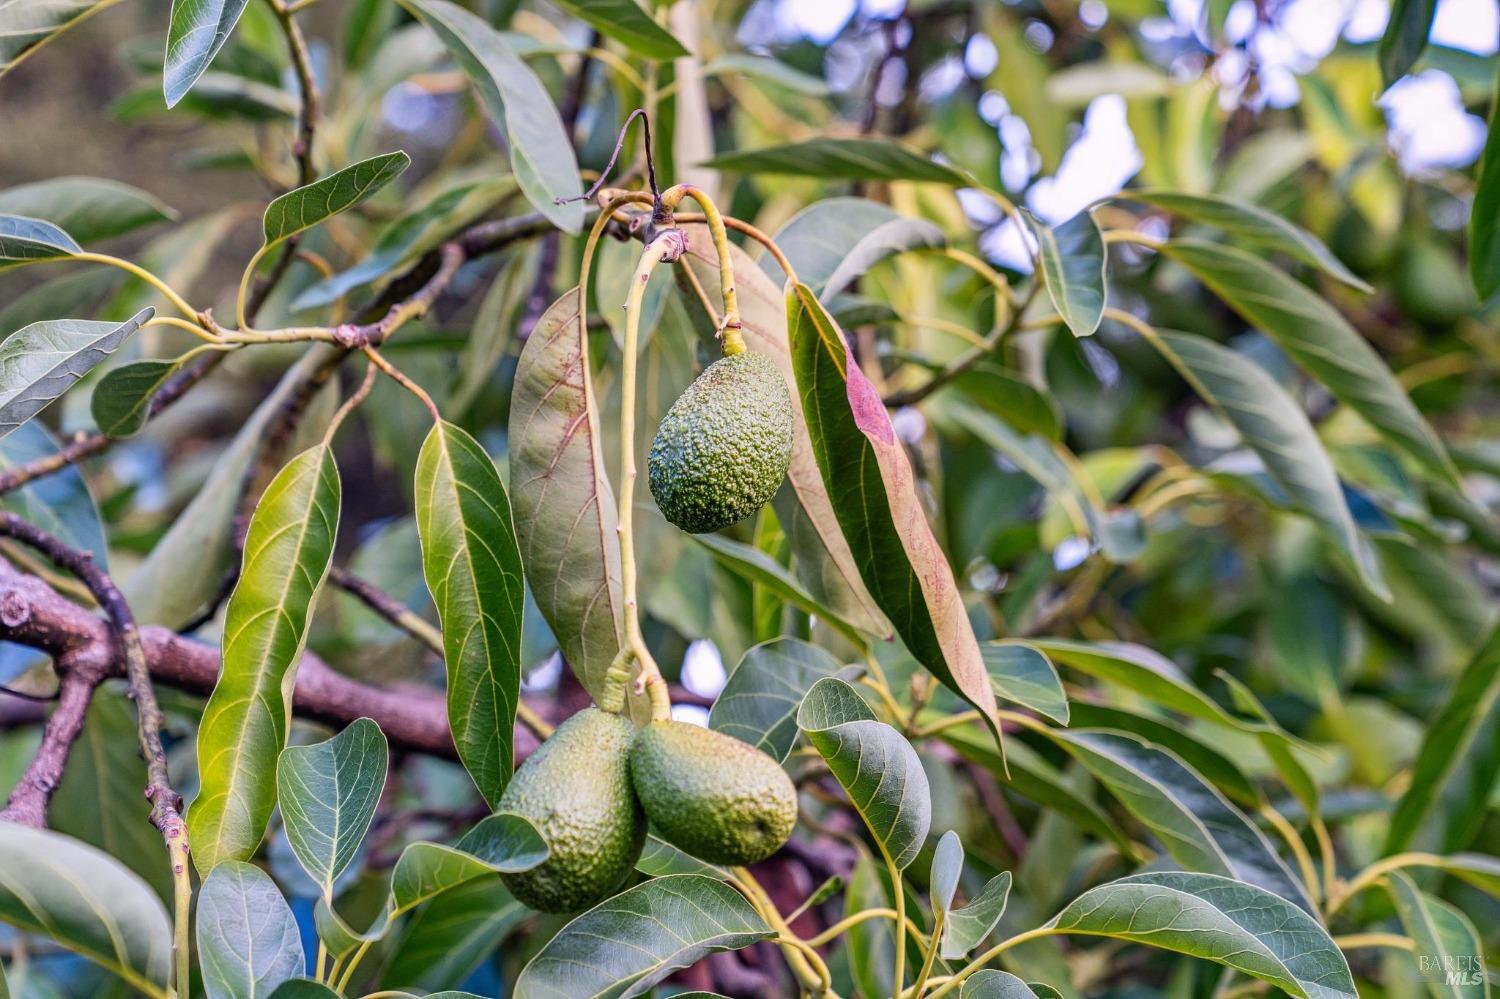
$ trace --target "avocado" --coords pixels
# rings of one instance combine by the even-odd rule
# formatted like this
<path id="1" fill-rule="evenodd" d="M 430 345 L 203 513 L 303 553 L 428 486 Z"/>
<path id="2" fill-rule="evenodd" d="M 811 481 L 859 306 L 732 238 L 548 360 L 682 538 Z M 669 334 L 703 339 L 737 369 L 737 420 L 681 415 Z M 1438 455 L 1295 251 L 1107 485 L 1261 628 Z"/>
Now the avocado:
<path id="1" fill-rule="evenodd" d="M 643 811 L 631 788 L 628 759 L 635 730 L 629 719 L 591 707 L 572 715 L 523 763 L 502 794 L 496 811 L 516 813 L 532 821 L 550 848 L 549 858 L 533 870 L 501 876 L 508 890 L 523 903 L 543 912 L 570 912 L 586 908 L 606 898 L 633 869 L 643 847 L 647 829 Z"/>
<path id="2" fill-rule="evenodd" d="M 649 487 L 665 519 L 688 533 L 715 532 L 748 516 L 773 497 L 787 473 L 792 448 L 793 420 L 790 396 L 782 373 L 765 354 L 743 351 L 714 361 L 677 399 L 662 420 L 648 456 Z"/>
<path id="3" fill-rule="evenodd" d="M 1479 304 L 1460 260 L 1444 243 L 1429 234 L 1414 238 L 1405 246 L 1394 275 L 1393 290 L 1398 305 L 1406 317 L 1428 326 L 1447 326 L 1478 309 Z"/>
<path id="4" fill-rule="evenodd" d="M 690 723 L 658 720 L 640 730 L 630 754 L 631 777 L 638 796 L 655 831 L 677 848 L 710 863 L 737 865 L 755 862 L 770 856 L 786 842 L 797 820 L 797 795 L 791 780 L 774 758 L 738 739 Z"/>

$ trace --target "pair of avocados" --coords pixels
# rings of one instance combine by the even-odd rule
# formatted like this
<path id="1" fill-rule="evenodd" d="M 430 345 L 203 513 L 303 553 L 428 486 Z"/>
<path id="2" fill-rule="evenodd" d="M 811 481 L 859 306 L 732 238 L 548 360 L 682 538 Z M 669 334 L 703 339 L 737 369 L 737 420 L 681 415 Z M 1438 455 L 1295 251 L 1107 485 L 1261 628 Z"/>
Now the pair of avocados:
<path id="1" fill-rule="evenodd" d="M 761 860 L 775 852 L 789 837 L 797 817 L 797 797 L 791 780 L 775 759 L 739 740 L 683 721 L 654 721 L 638 732 L 628 718 L 591 707 L 571 716 L 518 770 L 501 797 L 498 810 L 517 813 L 533 822 L 552 852 L 543 864 L 524 873 L 502 875 L 508 890 L 523 903 L 544 912 L 570 912 L 591 906 L 614 892 L 633 869 L 643 847 L 649 823 L 662 838 L 695 857 L 713 863 L 739 865 Z"/>

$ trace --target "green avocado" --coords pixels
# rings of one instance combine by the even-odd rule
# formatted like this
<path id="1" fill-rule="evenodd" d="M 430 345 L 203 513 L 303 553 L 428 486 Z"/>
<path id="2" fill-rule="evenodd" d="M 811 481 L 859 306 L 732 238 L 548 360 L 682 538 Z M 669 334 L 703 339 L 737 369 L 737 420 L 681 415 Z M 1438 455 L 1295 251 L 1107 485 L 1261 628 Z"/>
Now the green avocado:
<path id="1" fill-rule="evenodd" d="M 544 912 L 572 912 L 588 907 L 606 898 L 631 873 L 644 845 L 647 823 L 631 786 L 628 758 L 635 730 L 629 719 L 591 707 L 572 715 L 521 766 L 503 792 L 496 811 L 516 813 L 532 821 L 551 849 L 548 859 L 537 867 L 521 873 L 501 875 L 506 886 L 522 903 Z"/>
<path id="2" fill-rule="evenodd" d="M 748 516 L 773 497 L 787 473 L 792 448 L 793 420 L 791 401 L 783 375 L 766 355 L 745 351 L 714 361 L 679 397 L 662 420 L 652 444 L 648 461 L 649 487 L 666 520 L 689 533 L 715 532 Z"/>
<path id="3" fill-rule="evenodd" d="M 788 840 L 797 819 L 797 795 L 791 780 L 774 758 L 737 739 L 690 723 L 658 720 L 640 730 L 630 754 L 631 775 L 636 792 L 655 831 L 673 845 L 709 863 L 735 865 L 752 863 L 770 856 Z"/>
<path id="4" fill-rule="evenodd" d="M 1406 317 L 1429 326 L 1446 326 L 1477 310 L 1479 305 L 1461 262 L 1451 249 L 1439 240 L 1429 235 L 1413 238 L 1404 248 L 1394 274 L 1393 291 L 1398 305 Z"/>

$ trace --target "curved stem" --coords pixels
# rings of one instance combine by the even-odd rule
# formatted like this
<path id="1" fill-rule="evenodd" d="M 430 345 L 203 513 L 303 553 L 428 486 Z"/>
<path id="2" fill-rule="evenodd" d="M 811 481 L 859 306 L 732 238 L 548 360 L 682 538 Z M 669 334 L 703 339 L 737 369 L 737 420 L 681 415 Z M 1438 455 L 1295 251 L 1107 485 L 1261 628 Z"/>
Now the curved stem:
<path id="1" fill-rule="evenodd" d="M 1299 871 L 1312 899 L 1314 906 L 1320 906 L 1324 893 L 1310 855 L 1301 837 L 1293 826 L 1277 809 L 1266 803 L 1261 806 L 1260 813 L 1277 831 L 1290 848 L 1298 865 Z"/>
<path id="2" fill-rule="evenodd" d="M 106 254 L 85 252 L 64 257 L 51 258 L 60 261 L 69 260 L 96 263 L 112 266 L 127 272 L 150 285 L 160 293 L 184 316 L 195 321 L 200 314 L 179 294 L 164 281 L 149 271 L 129 261 Z"/>
<path id="3" fill-rule="evenodd" d="M 1413 951 L 1417 945 L 1412 938 L 1391 933 L 1371 932 L 1369 933 L 1351 934 L 1332 937 L 1334 944 L 1342 950 L 1383 947 L 1408 951 Z"/>
<path id="4" fill-rule="evenodd" d="M 364 352 L 374 365 L 404 388 L 416 395 L 428 410 L 435 423 L 442 422 L 441 414 L 431 396 L 415 382 L 392 365 L 372 347 L 366 346 Z"/>
<path id="5" fill-rule="evenodd" d="M 960 987 L 969 976 L 980 970 L 997 956 L 1014 947 L 1023 943 L 1061 932 L 1049 926 L 1043 926 L 1013 936 L 997 944 L 972 961 L 931 994 L 927 999 L 938 999 Z"/>
<path id="6" fill-rule="evenodd" d="M 919 999 L 925 987 L 930 976 L 940 943 L 943 926 L 946 915 L 945 909 L 935 912 L 932 933 L 927 945 L 924 961 L 916 980 L 910 992 L 913 999 Z M 898 985 L 898 995 L 900 990 Z"/>
<path id="7" fill-rule="evenodd" d="M 895 961 L 893 979 L 895 994 L 899 996 L 904 991 L 906 934 L 905 894 L 901 872 L 896 866 L 884 843 L 879 843 L 881 851 L 891 882 L 895 901 L 896 920 L 895 935 Z"/>
<path id="8" fill-rule="evenodd" d="M 815 996 L 832 996 L 832 978 L 827 966 L 810 943 L 802 940 L 792 931 L 767 893 L 747 868 L 735 867 L 730 870 L 737 884 L 757 911 L 777 933 L 776 941 L 800 985 Z"/>
<path id="9" fill-rule="evenodd" d="M 707 193 L 692 185 L 680 184 L 662 193 L 660 200 L 661 207 L 670 214 L 685 198 L 690 197 L 701 207 L 718 255 L 724 314 L 719 326 L 724 356 L 732 356 L 745 350 L 733 268 L 725 221 L 714 202 Z"/>
<path id="10" fill-rule="evenodd" d="M 247 305 L 251 283 L 257 267 L 273 244 L 268 243 L 261 246 L 252 257 L 243 272 L 237 293 L 236 304 L 236 323 L 242 332 L 250 332 L 251 328 L 247 316 Z"/>
<path id="11" fill-rule="evenodd" d="M 1376 884 L 1386 875 L 1403 867 L 1418 866 L 1444 868 L 1445 858 L 1431 853 L 1411 852 L 1386 857 L 1368 866 L 1347 883 L 1341 890 L 1333 892 L 1329 897 L 1325 912 L 1329 919 L 1345 904 L 1362 891 Z"/>

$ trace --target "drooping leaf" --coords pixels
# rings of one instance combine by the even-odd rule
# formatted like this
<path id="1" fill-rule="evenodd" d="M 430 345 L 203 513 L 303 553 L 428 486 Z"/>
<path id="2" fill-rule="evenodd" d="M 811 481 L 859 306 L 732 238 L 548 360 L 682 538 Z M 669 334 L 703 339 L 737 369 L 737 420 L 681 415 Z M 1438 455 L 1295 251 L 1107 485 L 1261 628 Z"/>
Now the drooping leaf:
<path id="1" fill-rule="evenodd" d="M 136 434 L 144 427 L 149 415 L 152 400 L 165 384 L 182 366 L 180 361 L 150 359 L 123 364 L 106 372 L 95 387 L 90 400 L 92 416 L 100 431 L 117 439 L 127 438 Z"/>
<path id="2" fill-rule="evenodd" d="M 705 165 L 721 170 L 749 175 L 780 174 L 843 180 L 888 181 L 908 180 L 952 185 L 956 187 L 972 186 L 973 181 L 961 172 L 938 163 L 891 140 L 817 138 L 796 143 L 721 154 Z"/>
<path id="3" fill-rule="evenodd" d="M 259 868 L 246 863 L 231 861 L 216 866 L 203 882 L 197 906 L 197 949 L 202 968 L 205 994 L 211 999 L 260 999 L 269 995 L 282 983 L 301 974 L 307 966 L 296 919 L 275 883 Z"/>
<path id="4" fill-rule="evenodd" d="M 1254 808 L 1263 802 L 1263 794 L 1235 761 L 1175 719 L 1088 701 L 1078 701 L 1071 705 L 1071 724 L 1084 728 L 1101 728 L 1125 731 L 1171 751 L 1238 804 Z M 1266 740 L 1282 743 L 1273 736 L 1267 735 Z"/>
<path id="5" fill-rule="evenodd" d="M 841 618 L 838 612 L 820 603 L 787 568 L 757 548 L 718 534 L 692 535 L 694 540 L 703 546 L 724 566 L 752 583 L 765 587 L 781 599 L 829 624 L 857 644 L 863 644 L 865 640 L 855 626 Z"/>
<path id="6" fill-rule="evenodd" d="M 1022 208 L 1023 215 L 1038 243 L 1041 271 L 1049 298 L 1071 332 L 1080 337 L 1092 335 L 1099 327 L 1106 301 L 1106 257 L 1102 234 L 1090 211 L 1085 209 L 1058 226 L 1050 226 Z"/>
<path id="7" fill-rule="evenodd" d="M 0 0 L 0 77 L 6 73 L 37 48 L 49 41 L 62 31 L 78 23 L 88 16 L 112 5 L 117 0 L 48 0 L 42 3 L 35 0 Z"/>
<path id="8" fill-rule="evenodd" d="M 620 593 L 620 559 L 615 502 L 603 465 L 597 404 L 590 372 L 587 341 L 578 328 L 578 291 L 568 291 L 545 312 L 526 341 L 513 381 L 508 439 L 512 494 L 521 553 L 536 603 L 558 641 L 564 658 L 592 697 L 600 696 L 605 674 L 621 644 L 623 603 Z"/>
<path id="9" fill-rule="evenodd" d="M 1213 961 L 1274 985 L 1298 999 L 1355 999 L 1357 994 L 1345 959 L 1324 928 L 1313 917 L 1271 892 L 1221 876 L 1200 873 L 1160 872 L 1132 875 L 1085 892 L 1066 907 L 1047 925 L 1063 932 L 1111 937 L 1140 943 Z"/>
<path id="10" fill-rule="evenodd" d="M 376 722 L 362 717 L 328 740 L 309 746 L 292 746 L 282 751 L 277 766 L 278 801 L 289 843 L 305 871 L 331 897 L 335 881 L 354 858 L 372 819 L 385 783 L 388 755 L 386 739 Z"/>
<path id="11" fill-rule="evenodd" d="M 148 995 L 163 996 L 171 959 L 172 935 L 170 920 L 160 899 L 145 882 L 107 854 L 70 837 L 9 822 L 0 822 L 0 920 L 24 931 L 48 937 L 95 962 Z"/>
<path id="12" fill-rule="evenodd" d="M 1500 127 L 1500 101 L 1496 101 L 1492 112 L 1486 139 L 1477 170 L 1477 178 L 1469 223 L 1469 271 L 1473 285 L 1481 300 L 1487 300 L 1500 290 L 1500 224 L 1500 164 Z M 1496 79 L 1496 89 L 1500 93 L 1500 78 Z"/>
<path id="13" fill-rule="evenodd" d="M 412 160 L 404 151 L 399 151 L 372 157 L 356 163 L 307 185 L 288 192 L 274 199 L 266 208 L 263 219 L 264 240 L 267 246 L 301 232 L 368 199 L 406 170 Z"/>
<path id="14" fill-rule="evenodd" d="M 76 466 L 69 466 L 52 475 L 44 476 L 0 497 L 0 507 L 16 514 L 54 535 L 76 549 L 90 553 L 101 567 L 108 566 L 108 550 L 102 518 L 86 480 Z M 27 464 L 57 453 L 62 445 L 39 421 L 24 424 L 0 440 L 0 471 Z"/>
<path id="15" fill-rule="evenodd" d="M 622 999 L 644 995 L 674 971 L 691 965 L 711 953 L 744 948 L 775 935 L 740 893 L 717 879 L 688 874 L 654 879 L 633 887 L 583 913 L 558 932 L 527 965 L 516 982 L 514 999 L 540 999 L 553 996 L 589 996 Z"/>
<path id="16" fill-rule="evenodd" d="M 632 0 L 558 0 L 557 6 L 566 12 L 585 21 L 604 35 L 624 45 L 636 54 L 647 59 L 666 60 L 690 55 L 688 50 L 657 23 Z"/>
<path id="17" fill-rule="evenodd" d="M 797 723 L 833 773 L 881 847 L 898 869 L 903 869 L 915 859 L 926 838 L 932 818 L 929 782 L 915 751 L 898 730 L 876 719 L 874 713 L 849 684 L 834 677 L 816 681 L 798 708 Z"/>
<path id="18" fill-rule="evenodd" d="M 1063 435 L 1063 415 L 1057 401 L 1048 393 L 1019 375 L 991 362 L 981 362 L 952 381 L 952 388 L 963 394 L 971 402 L 1005 421 L 1020 434 L 1039 436 L 1045 440 L 1060 441 Z"/>
<path id="19" fill-rule="evenodd" d="M 542 82 L 517 54 L 503 35 L 481 18 L 446 0 L 400 0 L 404 7 L 436 33 L 474 84 L 487 111 L 507 135 L 512 171 L 529 203 L 565 232 L 577 233 L 583 224 L 583 208 L 577 201 L 556 205 L 554 198 L 572 198 L 580 193 L 576 156 L 557 109 Z"/>
<path id="20" fill-rule="evenodd" d="M 967 905 L 951 911 L 942 929 L 940 940 L 940 956 L 947 960 L 960 960 L 981 944 L 994 930 L 1005 910 L 1012 882 L 1012 874 L 1007 871 L 992 877 Z"/>
<path id="21" fill-rule="evenodd" d="M 1393 0 L 1387 25 L 1378 45 L 1378 59 L 1383 87 L 1387 88 L 1409 72 L 1426 47 L 1436 13 L 1437 0 Z"/>
<path id="22" fill-rule="evenodd" d="M 1270 474 L 1351 562 L 1371 591 L 1388 601 L 1391 597 L 1372 548 L 1358 533 L 1337 474 L 1312 425 L 1295 399 L 1264 368 L 1241 354 L 1197 336 L 1161 331 L 1154 342 L 1202 398 L 1216 408 L 1239 432 L 1243 440 L 1259 456 Z"/>
<path id="23" fill-rule="evenodd" d="M 1384 850 L 1387 855 L 1406 850 L 1424 829 L 1442 839 L 1441 850 L 1461 849 L 1477 830 L 1490 794 L 1485 787 L 1469 787 L 1460 795 L 1449 793 L 1464 764 L 1479 764 L 1480 777 L 1487 786 L 1493 786 L 1500 761 L 1475 759 L 1475 742 L 1484 728 L 1495 724 L 1495 716 L 1500 710 L 1500 625 L 1493 628 L 1453 684 L 1447 702 L 1429 726 L 1413 768 L 1410 784 L 1390 819 Z M 1433 820 L 1433 808 L 1441 804 L 1447 812 L 1440 823 Z"/>
<path id="24" fill-rule="evenodd" d="M 117 349 L 153 315 L 153 310 L 147 308 L 122 324 L 69 319 L 39 322 L 17 331 L 0 344 L 0 437 L 7 435 L 38 413 Z"/>
<path id="25" fill-rule="evenodd" d="M 777 516 L 791 540 L 799 577 L 810 592 L 820 596 L 825 604 L 838 604 L 842 617 L 868 633 L 887 638 L 891 626 L 867 590 L 843 533 L 813 450 L 799 394 L 791 390 L 794 420 L 793 450 L 787 478 L 797 503 L 788 503 L 784 490 L 776 501 Z M 745 338 L 750 348 L 766 354 L 778 364 L 791 389 L 796 385 L 788 333 L 788 314 L 785 294 L 733 243 L 730 248 Z M 689 245 L 686 257 L 717 308 L 722 308 L 718 298 L 718 259 L 706 227 L 688 225 Z"/>
<path id="26" fill-rule="evenodd" d="M 1424 969 L 1429 991 L 1434 999 L 1487 999 L 1489 991 L 1482 940 L 1471 921 L 1457 908 L 1420 890 L 1408 874 L 1397 871 L 1388 876 L 1386 884 L 1402 925 L 1415 943 L 1415 954 L 1418 960 L 1435 956 L 1450 957 L 1474 962 L 1470 967 Z"/>
<path id="27" fill-rule="evenodd" d="M 1104 730 L 1053 731 L 1052 737 L 1090 771 L 1156 836 L 1167 853 L 1189 870 L 1226 876 L 1272 891 L 1308 911 L 1313 911 L 1312 900 L 1256 826 L 1179 758 L 1132 735 Z"/>
<path id="28" fill-rule="evenodd" d="M 443 631 L 449 721 L 461 760 L 490 806 L 495 806 L 513 770 L 513 731 L 520 684 L 520 649 L 524 604 L 522 564 L 508 496 L 490 457 L 466 431 L 445 422 L 434 426 L 420 452 L 416 474 L 416 519 L 422 542 L 424 575 L 438 611 Z"/>
<path id="29" fill-rule="evenodd" d="M 267 486 L 248 526 L 242 572 L 226 607 L 222 647 L 223 669 L 205 708 L 197 739 L 201 788 L 188 813 L 194 865 L 204 877 L 221 861 L 250 859 L 259 845 L 276 803 L 275 761 L 285 747 L 296 668 L 306 642 L 314 600 L 329 569 L 340 509 L 340 482 L 331 447 L 324 443 L 295 456 Z"/>
<path id="30" fill-rule="evenodd" d="M 76 241 L 64 231 L 51 223 L 37 219 L 21 216 L 0 214 L 0 265 L 4 264 L 70 256 L 83 251 Z"/>
<path id="31" fill-rule="evenodd" d="M 696 858 L 649 832 L 642 853 L 635 866 L 638 871 L 652 877 L 686 874 L 698 874 L 727 881 L 730 875 L 728 869 Z"/>
<path id="32" fill-rule="evenodd" d="M 1069 722 L 1069 703 L 1056 670 L 1044 651 L 1028 644 L 1017 642 L 987 642 L 981 644 L 981 652 L 995 695 L 1030 708 L 1064 726 Z"/>
<path id="33" fill-rule="evenodd" d="M 1243 241 L 1285 254 L 1321 270 L 1350 287 L 1369 293 L 1373 291 L 1369 284 L 1354 274 L 1314 235 L 1278 215 L 1250 202 L 1215 194 L 1147 189 L 1126 191 L 1121 197 L 1155 206 L 1195 222 L 1214 226 Z"/>
<path id="34" fill-rule="evenodd" d="M 391 875 L 391 917 L 404 913 L 450 889 L 497 872 L 515 873 L 531 869 L 547 859 L 549 848 L 535 827 L 521 816 L 509 813 L 497 813 L 486 818 L 455 847 L 426 842 L 411 843 L 403 850 Z"/>
<path id="35" fill-rule="evenodd" d="M 703 65 L 702 72 L 705 77 L 727 74 L 739 74 L 773 83 L 797 92 L 817 97 L 827 96 L 830 91 L 828 84 L 821 76 L 803 72 L 777 58 L 746 53 L 726 53 Z"/>
<path id="36" fill-rule="evenodd" d="M 785 760 L 796 740 L 798 707 L 809 689 L 820 679 L 833 676 L 840 671 L 840 663 L 824 649 L 793 638 L 779 638 L 756 646 L 747 651 L 726 682 L 710 711 L 709 727 L 755 746 L 781 761 Z"/>
<path id="37" fill-rule="evenodd" d="M 874 265 L 888 256 L 918 247 L 942 246 L 945 240 L 941 229 L 927 220 L 903 216 L 883 204 L 863 198 L 843 197 L 820 200 L 797 214 L 778 231 L 775 239 L 803 282 L 818 293 L 821 300 L 828 302 Z M 772 280 L 784 284 L 786 277 L 772 255 L 766 254 L 759 265 Z"/>
<path id="38" fill-rule="evenodd" d="M 363 931 L 356 930 L 346 922 L 325 899 L 319 897 L 314 908 L 314 926 L 319 938 L 332 960 L 341 960 L 366 944 L 373 944 L 383 939 L 391 927 L 394 916 L 392 911 L 393 905 L 388 900 L 386 905 Z"/>
<path id="39" fill-rule="evenodd" d="M 983 714 L 998 739 L 994 697 L 974 633 L 949 564 L 925 518 L 913 470 L 877 390 L 853 360 L 843 334 L 806 286 L 796 285 L 787 295 L 788 325 L 796 383 L 815 457 L 842 531 L 866 587 L 919 662 Z"/>
<path id="40" fill-rule="evenodd" d="M 1258 736 L 1258 740 L 1282 781 L 1307 811 L 1309 815 L 1319 813 L 1321 806 L 1321 796 L 1317 781 L 1294 754 L 1288 740 L 1267 732 Z M 1246 685 L 1226 671 L 1220 670 L 1216 674 L 1226 685 L 1237 708 L 1262 720 L 1269 728 L 1277 727 L 1274 717 Z"/>
<path id="41" fill-rule="evenodd" d="M 248 0 L 173 0 L 163 71 L 163 93 L 168 109 L 177 105 L 203 74 L 225 44 L 248 4 Z"/>
<path id="42" fill-rule="evenodd" d="M 1162 245 L 1163 252 L 1184 265 L 1239 314 L 1278 343 L 1305 370 L 1325 385 L 1333 394 L 1448 485 L 1459 487 L 1457 471 L 1441 442 L 1381 358 L 1334 307 L 1300 283 L 1257 256 L 1232 247 L 1181 238 Z"/>
<path id="43" fill-rule="evenodd" d="M 85 176 L 63 176 L 0 190 L 0 213 L 46 220 L 59 227 L 81 245 L 114 237 L 157 222 L 176 219 L 177 213 L 149 193 L 117 181 Z"/>

